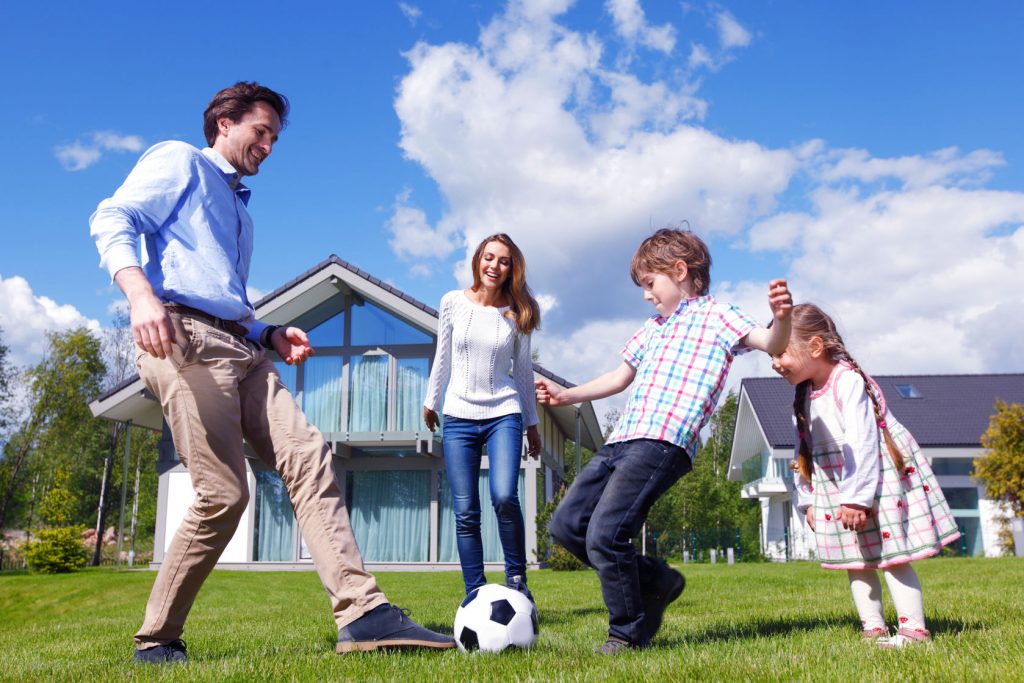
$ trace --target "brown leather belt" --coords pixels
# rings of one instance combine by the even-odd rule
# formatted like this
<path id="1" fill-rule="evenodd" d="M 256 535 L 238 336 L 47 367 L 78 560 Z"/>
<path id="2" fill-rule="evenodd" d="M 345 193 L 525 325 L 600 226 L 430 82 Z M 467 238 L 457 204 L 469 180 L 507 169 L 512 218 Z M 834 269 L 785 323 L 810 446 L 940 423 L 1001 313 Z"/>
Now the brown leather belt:
<path id="1" fill-rule="evenodd" d="M 245 338 L 247 331 L 245 327 L 236 321 L 224 320 L 211 315 L 205 312 L 185 305 L 173 303 L 165 303 L 165 309 L 169 312 L 199 320 L 215 328 L 220 329 L 241 338 Z"/>

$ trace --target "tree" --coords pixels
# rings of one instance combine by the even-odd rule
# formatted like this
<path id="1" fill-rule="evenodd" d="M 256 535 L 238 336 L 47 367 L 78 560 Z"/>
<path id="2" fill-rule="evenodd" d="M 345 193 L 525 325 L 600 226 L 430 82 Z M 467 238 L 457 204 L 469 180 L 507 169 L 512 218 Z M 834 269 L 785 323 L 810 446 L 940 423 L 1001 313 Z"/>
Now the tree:
<path id="1" fill-rule="evenodd" d="M 15 423 L 15 408 L 13 400 L 16 378 L 16 372 L 10 364 L 8 359 L 9 349 L 3 342 L 2 329 L 0 327 L 0 444 L 6 443 L 9 434 Z"/>
<path id="2" fill-rule="evenodd" d="M 75 497 L 68 488 L 70 474 L 68 466 L 63 465 L 55 468 L 52 484 L 48 492 L 44 495 L 40 505 L 40 515 L 49 526 L 39 532 L 39 540 L 29 544 L 26 553 L 27 564 L 33 569 L 45 573 L 54 573 L 76 571 L 86 564 L 87 554 L 81 539 L 82 525 L 69 525 L 75 513 L 76 504 Z"/>
<path id="3" fill-rule="evenodd" d="M 975 461 L 973 477 L 985 485 L 988 496 L 993 499 L 1003 500 L 1007 503 L 1013 516 L 1024 519 L 1024 408 L 1019 404 L 1009 404 L 997 400 L 995 413 L 990 419 L 989 425 L 980 442 L 987 450 L 986 454 Z M 1012 551 L 1012 537 L 1004 527 L 1003 545 Z"/>

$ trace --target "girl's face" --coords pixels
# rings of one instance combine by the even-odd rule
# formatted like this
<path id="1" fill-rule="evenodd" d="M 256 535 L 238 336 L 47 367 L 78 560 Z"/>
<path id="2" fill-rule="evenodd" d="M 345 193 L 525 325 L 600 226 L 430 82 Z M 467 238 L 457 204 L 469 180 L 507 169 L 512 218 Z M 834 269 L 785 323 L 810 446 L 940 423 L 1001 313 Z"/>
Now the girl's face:
<path id="1" fill-rule="evenodd" d="M 478 270 L 479 279 L 484 288 L 496 290 L 501 288 L 510 275 L 512 266 L 512 259 L 510 249 L 500 241 L 491 241 L 485 245 L 479 261 Z"/>
<path id="2" fill-rule="evenodd" d="M 793 386 L 810 379 L 815 388 L 819 388 L 827 382 L 833 364 L 827 360 L 822 342 L 819 337 L 815 337 L 808 341 L 792 336 L 783 354 L 772 357 L 772 368 Z"/>

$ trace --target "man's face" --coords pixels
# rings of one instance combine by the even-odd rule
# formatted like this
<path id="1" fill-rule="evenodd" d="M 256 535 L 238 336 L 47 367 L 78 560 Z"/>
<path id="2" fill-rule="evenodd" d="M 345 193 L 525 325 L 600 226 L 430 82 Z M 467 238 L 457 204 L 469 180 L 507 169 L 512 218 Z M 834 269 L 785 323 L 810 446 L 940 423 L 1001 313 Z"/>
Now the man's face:
<path id="1" fill-rule="evenodd" d="M 236 123 L 225 117 L 218 120 L 218 136 L 213 146 L 242 176 L 252 176 L 258 174 L 260 165 L 270 154 L 281 128 L 280 118 L 274 109 L 265 102 L 259 101 Z"/>

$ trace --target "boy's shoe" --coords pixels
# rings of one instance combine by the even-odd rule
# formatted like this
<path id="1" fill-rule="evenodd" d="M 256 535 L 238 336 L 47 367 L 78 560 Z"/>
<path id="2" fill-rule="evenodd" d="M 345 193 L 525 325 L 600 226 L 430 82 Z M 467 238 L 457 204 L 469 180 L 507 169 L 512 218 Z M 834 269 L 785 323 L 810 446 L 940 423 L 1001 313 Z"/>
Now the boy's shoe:
<path id="1" fill-rule="evenodd" d="M 882 638 L 877 641 L 878 647 L 885 649 L 900 649 L 905 647 L 930 643 L 931 639 L 930 632 L 925 629 L 900 628 L 895 635 L 887 638 Z"/>
<path id="2" fill-rule="evenodd" d="M 862 630 L 861 637 L 862 642 L 868 642 L 873 643 L 882 638 L 886 638 L 890 635 L 888 629 L 883 627 L 877 627 L 879 628 L 864 629 Z"/>
<path id="3" fill-rule="evenodd" d="M 187 662 L 187 656 L 186 645 L 181 639 L 177 639 L 168 643 L 141 650 L 136 649 L 133 656 L 133 663 L 159 664 L 166 663 L 183 663 Z"/>
<path id="4" fill-rule="evenodd" d="M 513 589 L 524 594 L 531 602 L 535 603 L 535 601 L 525 582 L 524 577 L 516 575 L 506 579 L 506 587 Z"/>
<path id="5" fill-rule="evenodd" d="M 379 649 L 414 649 L 418 648 L 437 649 L 447 649 L 456 647 L 454 639 L 450 636 L 431 631 L 421 626 L 409 618 L 408 611 L 386 603 L 378 606 L 343 628 L 339 632 L 336 652 L 340 654 L 358 651 L 373 651 Z"/>
<path id="6" fill-rule="evenodd" d="M 594 650 L 596 654 L 607 655 L 617 655 L 623 652 L 637 648 L 633 644 L 613 637 L 609 636 L 606 642 L 600 647 Z"/>
<path id="7" fill-rule="evenodd" d="M 685 579 L 683 575 L 669 566 L 664 561 L 660 561 L 659 574 L 646 589 L 642 588 L 641 597 L 645 614 L 643 622 L 643 628 L 645 635 L 648 640 L 652 639 L 661 626 L 664 613 L 668 605 L 680 596 L 685 587 Z"/>

